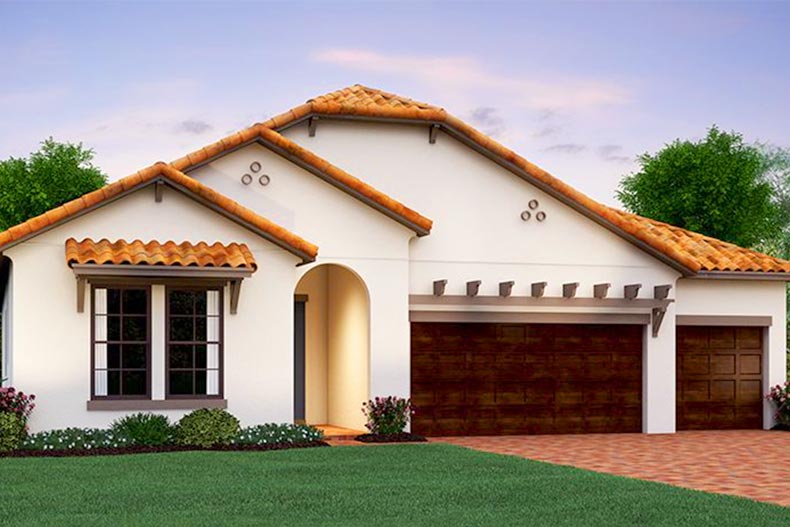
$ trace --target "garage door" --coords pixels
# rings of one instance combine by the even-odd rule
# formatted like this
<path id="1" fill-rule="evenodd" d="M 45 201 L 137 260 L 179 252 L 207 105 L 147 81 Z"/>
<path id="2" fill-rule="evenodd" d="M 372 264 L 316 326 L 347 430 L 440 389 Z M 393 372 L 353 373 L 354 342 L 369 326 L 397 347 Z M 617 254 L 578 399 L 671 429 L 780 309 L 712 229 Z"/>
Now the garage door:
<path id="1" fill-rule="evenodd" d="M 623 432 L 641 432 L 642 327 L 629 325 L 492 324 L 412 323 L 412 401 L 416 408 L 412 428 L 415 433 L 427 435 L 475 435 Z"/>
<path id="2" fill-rule="evenodd" d="M 741 429 L 762 427 L 762 328 L 752 327 L 710 327 L 678 326 L 677 334 L 677 429 L 682 430 L 705 429 Z"/>

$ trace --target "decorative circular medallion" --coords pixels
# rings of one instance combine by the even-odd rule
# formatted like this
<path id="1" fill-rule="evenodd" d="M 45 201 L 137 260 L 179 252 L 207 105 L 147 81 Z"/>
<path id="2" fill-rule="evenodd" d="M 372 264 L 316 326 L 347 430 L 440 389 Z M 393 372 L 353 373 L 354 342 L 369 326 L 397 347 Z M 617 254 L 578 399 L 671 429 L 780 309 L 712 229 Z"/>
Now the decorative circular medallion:
<path id="1" fill-rule="evenodd" d="M 521 219 L 526 222 L 527 221 L 531 218 L 531 214 L 528 210 L 524 210 L 520 215 Z"/>
<path id="2" fill-rule="evenodd" d="M 529 208 L 533 210 L 537 208 L 539 205 L 539 204 L 538 200 L 534 199 L 533 199 L 529 201 L 528 206 Z"/>
<path id="3" fill-rule="evenodd" d="M 255 173 L 259 172 L 261 169 L 262 168 L 260 163 L 256 161 L 255 161 L 250 164 L 250 170 Z"/>
<path id="4" fill-rule="evenodd" d="M 546 218 L 546 213 L 542 211 L 539 211 L 536 215 L 536 219 L 540 222 L 544 221 Z"/>
<path id="5" fill-rule="evenodd" d="M 247 173 L 245 173 L 241 178 L 241 182 L 245 185 L 249 185 L 252 181 L 252 179 L 253 179 L 251 175 Z"/>
<path id="6" fill-rule="evenodd" d="M 269 184 L 270 182 L 270 176 L 264 174 L 260 176 L 258 181 L 261 186 L 265 186 Z"/>

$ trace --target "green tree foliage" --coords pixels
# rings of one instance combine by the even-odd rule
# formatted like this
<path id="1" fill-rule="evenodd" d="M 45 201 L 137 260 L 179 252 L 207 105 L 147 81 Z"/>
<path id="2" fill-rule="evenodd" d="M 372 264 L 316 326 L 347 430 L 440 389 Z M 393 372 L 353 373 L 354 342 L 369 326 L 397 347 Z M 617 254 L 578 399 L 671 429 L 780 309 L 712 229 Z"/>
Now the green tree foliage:
<path id="1" fill-rule="evenodd" d="M 746 144 L 740 134 L 723 132 L 713 125 L 705 138 L 697 142 L 676 140 L 655 154 L 640 155 L 641 170 L 622 179 L 617 196 L 626 208 L 635 213 L 746 247 L 755 247 L 769 240 L 775 240 L 779 231 L 780 214 L 773 199 L 773 188 L 767 177 L 768 165 L 763 151 L 759 146 Z"/>
<path id="2" fill-rule="evenodd" d="M 94 153 L 91 149 L 84 148 L 82 144 L 60 143 L 50 138 L 42 142 L 39 150 L 30 154 L 29 158 L 10 158 L 0 162 L 0 230 L 4 230 L 105 185 L 107 180 L 101 170 L 92 164 Z"/>

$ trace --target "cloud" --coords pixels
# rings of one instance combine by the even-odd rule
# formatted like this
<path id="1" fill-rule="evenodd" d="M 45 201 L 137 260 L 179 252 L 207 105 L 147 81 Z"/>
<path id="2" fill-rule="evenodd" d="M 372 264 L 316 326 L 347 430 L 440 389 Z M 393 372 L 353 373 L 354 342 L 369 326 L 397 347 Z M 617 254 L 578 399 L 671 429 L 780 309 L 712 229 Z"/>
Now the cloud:
<path id="1" fill-rule="evenodd" d="M 623 148 L 621 145 L 613 144 L 600 145 L 597 150 L 599 154 L 604 160 L 609 161 L 622 163 L 626 163 L 632 160 L 629 156 L 621 155 Z"/>
<path id="2" fill-rule="evenodd" d="M 605 80 L 564 75 L 541 75 L 535 72 L 525 75 L 508 76 L 494 72 L 474 57 L 464 56 L 430 56 L 386 54 L 364 49 L 344 48 L 320 50 L 311 56 L 316 61 L 358 71 L 393 76 L 420 81 L 441 92 L 444 100 L 453 95 L 458 96 L 471 90 L 485 90 L 489 96 L 498 99 L 504 95 L 517 106 L 546 112 L 561 109 L 585 109 L 631 102 L 631 93 L 620 84 Z"/>
<path id="3" fill-rule="evenodd" d="M 545 152 L 556 152 L 568 154 L 577 154 L 585 151 L 587 147 L 585 145 L 573 143 L 565 143 L 553 145 L 544 149 Z"/>
<path id="4" fill-rule="evenodd" d="M 562 129 L 562 126 L 558 125 L 547 125 L 542 127 L 533 133 L 533 137 L 538 138 L 543 138 L 555 135 L 559 133 Z"/>
<path id="5" fill-rule="evenodd" d="M 180 122 L 174 127 L 176 132 L 199 135 L 209 131 L 213 130 L 213 126 L 206 121 L 194 119 L 188 119 Z"/>
<path id="6" fill-rule="evenodd" d="M 471 112 L 470 119 L 474 125 L 481 129 L 482 132 L 490 136 L 495 137 L 500 135 L 504 132 L 506 127 L 504 119 L 501 117 L 497 108 L 489 107 L 478 107 Z"/>

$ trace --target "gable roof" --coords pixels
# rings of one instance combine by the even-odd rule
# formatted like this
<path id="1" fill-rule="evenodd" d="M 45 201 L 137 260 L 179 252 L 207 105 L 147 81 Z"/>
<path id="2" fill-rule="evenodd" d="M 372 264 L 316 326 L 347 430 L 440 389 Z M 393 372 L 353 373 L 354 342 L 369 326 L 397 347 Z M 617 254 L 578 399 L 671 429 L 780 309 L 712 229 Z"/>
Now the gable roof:
<path id="1" fill-rule="evenodd" d="M 390 93 L 357 84 L 312 99 L 259 125 L 280 131 L 312 117 L 319 117 L 410 122 L 423 122 L 439 127 L 445 132 L 490 158 L 566 204 L 687 275 L 708 272 L 790 273 L 790 262 L 677 227 L 604 205 L 585 195 L 441 108 Z"/>
<path id="2" fill-rule="evenodd" d="M 171 162 L 172 167 L 186 172 L 210 161 L 227 152 L 255 142 L 259 143 L 347 193 L 359 199 L 414 231 L 420 236 L 429 234 L 432 227 L 432 220 L 418 213 L 397 200 L 385 194 L 306 149 L 263 124 L 256 124 Z"/>
<path id="3" fill-rule="evenodd" d="M 130 265 L 214 268 L 226 268 L 256 270 L 257 264 L 252 253 L 247 245 L 242 243 L 232 243 L 225 245 L 216 241 L 212 246 L 205 242 L 193 243 L 186 241 L 179 243 L 173 241 L 161 242 L 155 240 L 145 243 L 140 240 L 129 242 L 123 240 L 111 241 L 107 239 L 97 241 L 87 238 L 78 242 L 75 238 L 70 238 L 64 243 L 67 266 L 91 264 L 96 265 Z"/>
<path id="4" fill-rule="evenodd" d="M 0 252 L 6 249 L 111 202 L 130 193 L 146 187 L 161 183 L 176 189 L 244 227 L 297 256 L 305 262 L 313 261 L 317 255 L 317 246 L 239 204 L 165 163 L 159 162 L 133 174 L 73 200 L 0 233 Z"/>

